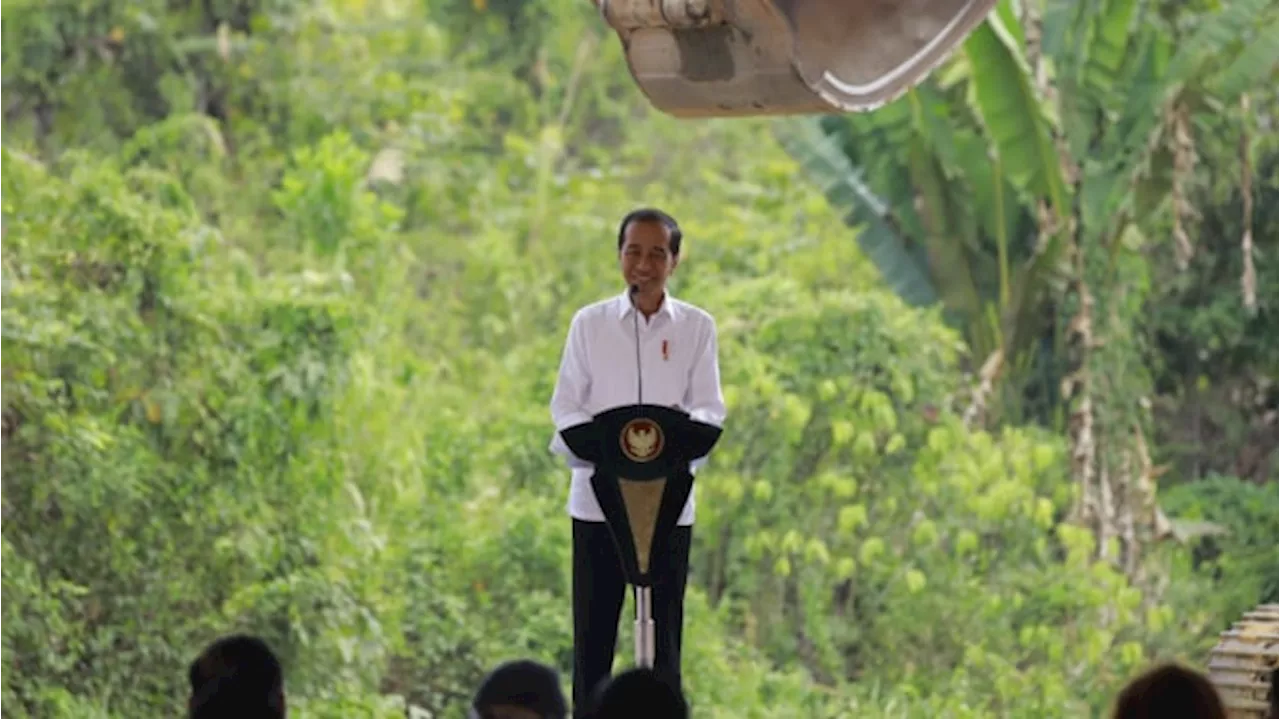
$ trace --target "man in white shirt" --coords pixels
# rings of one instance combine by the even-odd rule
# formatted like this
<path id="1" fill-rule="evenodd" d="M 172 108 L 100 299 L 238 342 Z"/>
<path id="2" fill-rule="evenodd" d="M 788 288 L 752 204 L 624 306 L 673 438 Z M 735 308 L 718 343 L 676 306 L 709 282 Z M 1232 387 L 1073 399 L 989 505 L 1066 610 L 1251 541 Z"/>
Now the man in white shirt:
<path id="1" fill-rule="evenodd" d="M 574 713 L 581 717 L 591 692 L 611 674 L 619 620 L 627 585 L 620 560 L 590 483 L 593 472 L 591 464 L 572 454 L 558 432 L 591 420 L 595 413 L 638 402 L 638 381 L 643 383 L 643 403 L 683 408 L 695 420 L 722 427 L 726 411 L 720 385 L 716 323 L 706 311 L 670 296 L 665 285 L 679 263 L 682 235 L 676 221 L 659 210 L 641 209 L 626 215 L 618 232 L 619 265 L 624 281 L 635 289 L 581 308 L 572 318 L 550 407 L 556 430 L 550 450 L 565 457 L 573 472 L 567 508 L 573 524 Z M 653 592 L 653 617 L 655 624 L 655 670 L 667 672 L 679 687 L 683 605 L 696 496 L 691 492 L 669 545 L 670 553 L 656 562 Z M 639 325 L 639 360 L 637 364 L 636 321 Z M 690 465 L 695 472 L 705 458 Z"/>

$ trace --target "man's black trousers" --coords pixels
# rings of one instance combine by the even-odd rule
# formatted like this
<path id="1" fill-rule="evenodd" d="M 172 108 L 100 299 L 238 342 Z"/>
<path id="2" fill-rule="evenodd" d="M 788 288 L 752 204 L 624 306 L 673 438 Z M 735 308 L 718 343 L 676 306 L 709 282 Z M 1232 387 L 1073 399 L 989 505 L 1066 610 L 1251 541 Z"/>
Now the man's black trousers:
<path id="1" fill-rule="evenodd" d="M 573 580 L 574 658 L 573 687 L 574 715 L 579 718 L 588 705 L 589 698 L 602 680 L 611 675 L 617 640 L 620 616 L 628 586 L 616 548 L 605 522 L 589 522 L 573 519 Z M 655 627 L 655 670 L 666 672 L 679 684 L 683 612 L 692 530 L 692 526 L 678 526 L 672 535 L 667 556 L 653 559 L 655 574 L 652 595 L 652 610 Z"/>

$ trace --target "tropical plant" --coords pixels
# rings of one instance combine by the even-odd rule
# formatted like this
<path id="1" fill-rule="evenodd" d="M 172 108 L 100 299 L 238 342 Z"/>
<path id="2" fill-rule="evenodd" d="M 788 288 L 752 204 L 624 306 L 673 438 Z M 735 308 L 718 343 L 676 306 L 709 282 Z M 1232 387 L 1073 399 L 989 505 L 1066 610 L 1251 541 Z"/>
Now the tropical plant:
<path id="1" fill-rule="evenodd" d="M 1144 254 L 1165 246 L 1156 231 L 1168 217 L 1179 258 L 1192 253 L 1188 230 L 1195 216 L 1187 200 L 1195 163 L 1192 129 L 1199 118 L 1242 106 L 1276 71 L 1276 8 L 1258 0 L 1219 7 L 1114 0 L 1017 4 L 1004 0 L 935 77 L 873 115 L 779 122 L 777 136 L 823 186 L 829 199 L 855 222 L 865 222 L 858 238 L 889 284 L 907 301 L 926 302 L 936 295 L 963 330 L 980 370 L 969 419 L 1040 419 L 1065 428 L 1072 436 L 1074 475 L 1083 490 L 1077 514 L 1099 534 L 1099 550 L 1134 572 L 1143 532 L 1161 534 L 1167 529 L 1152 502 L 1153 467 L 1146 447 L 1147 417 L 1140 404 L 1151 388 L 1142 366 L 1142 339 L 1136 328 L 1151 288 Z M 1236 133 L 1260 121 L 1256 111 L 1228 110 Z M 1258 145 L 1225 160 L 1252 168 Z"/>

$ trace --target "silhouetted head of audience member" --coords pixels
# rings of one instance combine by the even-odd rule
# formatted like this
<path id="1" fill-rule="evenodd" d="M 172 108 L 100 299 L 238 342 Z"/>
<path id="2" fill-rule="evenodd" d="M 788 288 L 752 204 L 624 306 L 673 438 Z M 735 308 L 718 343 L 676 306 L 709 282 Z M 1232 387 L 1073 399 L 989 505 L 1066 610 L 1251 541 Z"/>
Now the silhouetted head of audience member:
<path id="1" fill-rule="evenodd" d="M 603 682 L 596 692 L 590 719 L 688 719 L 689 709 L 682 691 L 669 677 L 650 668 L 634 668 Z"/>
<path id="2" fill-rule="evenodd" d="M 1164 664 L 1146 672 L 1130 682 L 1117 698 L 1113 716 L 1117 719 L 1225 719 L 1225 709 L 1217 691 L 1207 678 L 1195 671 L 1173 664 Z"/>
<path id="3" fill-rule="evenodd" d="M 471 719 L 565 719 L 568 712 L 568 706 L 556 671 L 550 667 L 530 660 L 518 660 L 504 663 L 491 672 L 482 683 L 473 700 L 470 715 Z"/>
<path id="4" fill-rule="evenodd" d="M 189 719 L 284 719 L 286 712 L 282 669 L 274 653 L 260 638 L 244 635 L 233 635 L 218 639 L 206 648 L 189 666 L 191 693 L 189 703 Z"/>

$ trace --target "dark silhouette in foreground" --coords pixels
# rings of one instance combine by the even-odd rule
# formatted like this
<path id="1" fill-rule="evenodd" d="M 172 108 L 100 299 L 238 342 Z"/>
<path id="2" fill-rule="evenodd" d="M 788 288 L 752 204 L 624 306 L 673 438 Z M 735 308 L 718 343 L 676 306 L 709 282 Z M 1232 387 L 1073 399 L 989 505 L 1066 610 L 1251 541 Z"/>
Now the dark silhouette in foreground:
<path id="1" fill-rule="evenodd" d="M 518 660 L 502 664 L 486 677 L 473 700 L 469 716 L 473 719 L 565 719 L 568 712 L 567 701 L 561 688 L 558 674 L 551 667 L 529 660 Z"/>
<path id="2" fill-rule="evenodd" d="M 273 651 L 261 639 L 246 635 L 233 635 L 220 638 L 211 644 L 191 663 L 188 672 L 191 691 L 189 702 L 189 719 L 284 719 L 286 715 L 282 668 Z"/>
<path id="3" fill-rule="evenodd" d="M 645 668 L 634 668 L 601 683 L 597 690 L 588 716 L 592 719 L 688 719 L 689 709 L 683 693 L 677 683 L 666 674 Z"/>
<path id="4" fill-rule="evenodd" d="M 1269 676 L 1269 688 L 1267 702 L 1269 706 L 1267 715 L 1268 719 L 1280 719 L 1280 669 L 1273 669 Z"/>
<path id="5" fill-rule="evenodd" d="M 1147 671 L 1129 683 L 1117 698 L 1113 715 L 1114 719 L 1226 719 L 1225 709 L 1217 691 L 1201 673 L 1173 664 L 1163 664 Z"/>

